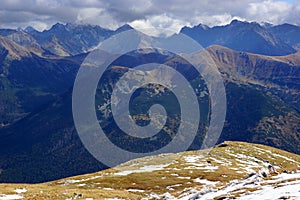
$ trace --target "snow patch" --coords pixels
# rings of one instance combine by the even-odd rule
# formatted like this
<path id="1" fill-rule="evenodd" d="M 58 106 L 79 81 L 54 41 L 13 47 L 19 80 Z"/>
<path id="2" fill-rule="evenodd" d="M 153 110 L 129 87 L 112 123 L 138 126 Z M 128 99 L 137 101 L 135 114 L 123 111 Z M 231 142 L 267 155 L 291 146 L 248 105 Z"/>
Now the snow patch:
<path id="1" fill-rule="evenodd" d="M 114 175 L 120 176 L 124 176 L 134 173 L 152 172 L 154 171 L 163 170 L 165 166 L 166 167 L 170 165 L 169 164 L 166 164 L 162 165 L 154 165 L 144 166 L 139 169 L 130 170 L 126 170 L 114 173 Z"/>
<path id="2" fill-rule="evenodd" d="M 25 188 L 17 188 L 19 189 L 15 189 L 14 191 L 19 194 L 22 193 L 28 192 L 27 191 L 27 189 Z"/>
<path id="3" fill-rule="evenodd" d="M 22 196 L 18 194 L 14 194 L 10 195 L 0 194 L 0 200 L 10 200 L 23 199 L 23 196 Z"/>
<path id="4" fill-rule="evenodd" d="M 127 189 L 128 192 L 145 192 L 145 190 L 135 189 Z"/>

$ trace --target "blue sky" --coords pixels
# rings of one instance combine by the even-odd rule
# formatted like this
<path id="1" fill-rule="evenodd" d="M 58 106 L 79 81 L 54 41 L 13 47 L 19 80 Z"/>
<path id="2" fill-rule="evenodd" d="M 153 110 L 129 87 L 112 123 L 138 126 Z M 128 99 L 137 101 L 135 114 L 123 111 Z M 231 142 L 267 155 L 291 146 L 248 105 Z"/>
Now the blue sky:
<path id="1" fill-rule="evenodd" d="M 156 27 L 170 29 L 177 31 L 183 26 L 193 26 L 202 23 L 211 26 L 228 24 L 231 20 L 235 19 L 260 22 L 268 22 L 274 24 L 288 23 L 295 24 L 300 24 L 300 0 L 201 0 L 106 0 L 12 0 L 1 0 L 0 15 L 0 28 L 7 27 L 11 28 L 31 26 L 39 30 L 47 29 L 57 22 L 65 23 L 69 22 L 74 23 L 86 23 L 99 25 L 105 28 L 114 29 L 126 23 L 128 23 L 136 28 Z"/>

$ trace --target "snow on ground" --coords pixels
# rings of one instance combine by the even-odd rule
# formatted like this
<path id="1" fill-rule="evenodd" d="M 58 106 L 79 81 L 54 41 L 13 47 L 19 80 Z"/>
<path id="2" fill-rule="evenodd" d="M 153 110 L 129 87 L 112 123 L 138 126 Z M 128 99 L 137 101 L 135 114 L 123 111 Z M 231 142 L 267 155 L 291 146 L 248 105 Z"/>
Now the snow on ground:
<path id="1" fill-rule="evenodd" d="M 17 188 L 19 189 L 15 189 L 14 191 L 19 194 L 22 193 L 28 192 L 27 191 L 27 189 L 25 188 Z"/>
<path id="2" fill-rule="evenodd" d="M 211 172 L 216 170 L 220 167 L 216 166 L 208 165 L 196 164 L 194 164 L 196 165 L 186 167 L 183 169 L 192 169 L 203 170 L 207 170 L 204 172 Z"/>
<path id="3" fill-rule="evenodd" d="M 217 170 L 219 167 L 215 165 L 210 164 L 207 160 L 204 159 L 203 155 L 189 155 L 184 157 L 185 160 L 188 165 L 182 169 L 191 169 L 206 170 L 206 172 L 209 172 Z M 220 160 L 214 159 L 214 162 L 219 163 L 224 163 Z"/>
<path id="4" fill-rule="evenodd" d="M 103 176 L 92 176 L 94 177 L 86 178 L 87 179 L 74 180 L 70 179 L 72 180 L 68 180 L 61 182 L 57 182 L 60 183 L 64 183 L 62 184 L 67 185 L 77 183 L 88 181 L 96 179 L 101 177 Z"/>
<path id="5" fill-rule="evenodd" d="M 22 196 L 18 194 L 14 194 L 8 195 L 0 194 L 0 200 L 10 200 L 23 199 L 23 196 Z"/>
<path id="6" fill-rule="evenodd" d="M 175 184 L 173 185 L 167 186 L 166 189 L 171 190 L 175 190 L 174 187 L 178 187 L 183 185 L 181 184 Z"/>
<path id="7" fill-rule="evenodd" d="M 263 186 L 259 190 L 242 195 L 239 199 L 243 200 L 262 199 L 300 199 L 300 183 L 299 181 L 295 182 L 296 183 L 291 182 L 287 185 L 283 186 L 275 187 L 271 185 Z"/>
<path id="8" fill-rule="evenodd" d="M 162 170 L 166 167 L 170 165 L 169 164 L 165 164 L 163 165 L 154 165 L 144 166 L 138 169 L 128 170 L 120 171 L 113 174 L 119 176 L 124 176 L 134 173 L 152 172 L 155 171 Z"/>
<path id="9" fill-rule="evenodd" d="M 189 163 L 195 163 L 200 160 L 204 158 L 202 156 L 190 155 L 191 156 L 186 156 L 184 157 L 186 162 Z"/>
<path id="10" fill-rule="evenodd" d="M 218 166 L 226 166 L 240 174 L 244 174 L 246 178 L 233 180 L 227 183 L 207 180 L 200 177 L 192 180 L 202 186 L 201 189 L 196 190 L 195 188 L 185 188 L 181 193 L 181 195 L 176 198 L 169 193 L 162 194 L 158 195 L 153 193 L 149 195 L 149 199 L 166 199 L 171 200 L 175 199 L 186 200 L 195 200 L 224 199 L 229 199 L 234 198 L 246 200 L 255 199 L 300 199 L 300 171 L 294 171 L 290 173 L 286 173 L 276 174 L 278 169 L 283 167 L 276 165 L 269 161 L 277 158 L 284 159 L 284 162 L 289 162 L 294 163 L 297 165 L 300 163 L 291 158 L 273 152 L 266 149 L 262 149 L 258 147 L 254 147 L 256 155 L 259 154 L 269 154 L 269 160 L 262 159 L 252 154 L 237 153 L 229 149 L 225 151 L 227 155 L 231 157 L 234 161 L 234 166 L 232 162 L 227 160 L 225 156 L 223 157 L 218 154 L 211 155 L 207 158 L 200 155 L 189 155 L 183 157 L 186 163 L 187 164 L 181 164 L 184 169 L 192 169 L 209 170 L 213 173 L 214 170 L 218 170 Z M 166 189 L 173 191 L 176 185 L 168 186 Z M 179 174 L 170 174 L 174 176 Z"/>
<path id="11" fill-rule="evenodd" d="M 185 177 L 179 176 L 176 178 L 183 179 L 191 179 L 191 177 Z"/>
<path id="12" fill-rule="evenodd" d="M 195 181 L 194 182 L 200 183 L 202 185 L 215 185 L 220 182 L 218 181 L 211 181 L 204 179 L 197 178 L 193 180 Z"/>
<path id="13" fill-rule="evenodd" d="M 264 149 L 257 147 L 254 146 L 254 149 L 256 149 L 262 152 L 265 152 L 270 154 L 271 155 L 276 156 L 274 157 L 279 157 L 291 162 L 300 164 L 300 163 L 288 157 L 278 154 L 266 149 Z"/>
<path id="14" fill-rule="evenodd" d="M 23 193 L 27 192 L 27 189 L 25 188 L 18 188 L 14 190 L 17 194 L 10 194 L 8 195 L 4 194 L 0 194 L 0 200 L 12 200 L 21 199 L 25 198 L 20 194 Z"/>
<path id="15" fill-rule="evenodd" d="M 111 188 L 103 188 L 101 189 L 111 191 L 115 189 Z"/>
<path id="16" fill-rule="evenodd" d="M 158 197 L 163 198 L 170 200 L 176 199 L 185 200 L 203 200 L 214 199 L 220 197 L 229 198 L 231 194 L 235 194 L 242 193 L 237 199 L 247 200 L 256 199 L 264 200 L 265 199 L 277 199 L 281 198 L 300 199 L 300 172 L 293 174 L 285 174 L 285 173 L 275 176 L 271 177 L 271 180 L 264 180 L 260 172 L 250 177 L 243 180 L 234 180 L 223 186 L 218 187 L 215 185 L 219 182 L 214 182 L 203 179 L 198 178 L 193 181 L 198 182 L 204 187 L 199 191 L 192 189 L 176 198 L 169 194 L 163 194 Z M 249 192 L 253 190 L 253 192 Z"/>
<path id="17" fill-rule="evenodd" d="M 128 192 L 145 192 L 145 190 L 135 189 L 127 189 Z"/>

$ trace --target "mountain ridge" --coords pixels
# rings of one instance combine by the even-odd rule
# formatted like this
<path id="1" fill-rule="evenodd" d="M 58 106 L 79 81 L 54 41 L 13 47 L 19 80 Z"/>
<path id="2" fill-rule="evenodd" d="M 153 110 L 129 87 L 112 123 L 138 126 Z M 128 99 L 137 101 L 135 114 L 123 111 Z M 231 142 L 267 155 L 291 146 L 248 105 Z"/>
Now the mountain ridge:
<path id="1" fill-rule="evenodd" d="M 223 26 L 219 26 L 209 27 L 203 24 L 192 27 L 182 27 L 180 32 L 188 35 L 205 47 L 207 47 L 213 44 L 217 44 L 228 47 L 235 50 L 268 55 L 285 55 L 295 53 L 299 47 L 300 42 L 297 36 L 300 32 L 300 27 L 295 25 L 287 24 L 272 26 L 265 26 L 255 22 L 246 22 L 234 20 L 231 23 Z M 85 53 L 97 45 L 102 41 L 113 35 L 123 31 L 133 29 L 130 25 L 126 24 L 113 30 L 103 28 L 97 25 L 83 24 L 75 24 L 69 23 L 65 24 L 57 23 L 47 30 L 40 31 L 30 28 L 22 30 L 6 29 L 1 29 L 0 34 L 4 37 L 8 37 L 22 46 L 29 41 L 32 41 L 32 46 L 41 50 L 46 51 L 45 53 L 50 53 L 62 56 L 69 56 L 82 53 Z M 284 31 L 287 26 L 292 31 Z M 27 38 L 22 41 L 22 37 Z"/>
<path id="2" fill-rule="evenodd" d="M 195 26 L 190 28 L 188 27 L 183 27 L 180 32 L 185 34 L 196 40 L 198 42 L 205 47 L 207 47 L 214 44 L 218 44 L 238 51 L 242 51 L 259 54 L 270 55 L 276 56 L 277 55 L 285 55 L 297 52 L 295 49 L 284 42 L 279 37 L 275 37 L 273 32 L 255 22 L 244 22 L 236 20 L 233 20 L 230 24 L 222 26 L 216 26 L 211 28 L 206 26 Z"/>

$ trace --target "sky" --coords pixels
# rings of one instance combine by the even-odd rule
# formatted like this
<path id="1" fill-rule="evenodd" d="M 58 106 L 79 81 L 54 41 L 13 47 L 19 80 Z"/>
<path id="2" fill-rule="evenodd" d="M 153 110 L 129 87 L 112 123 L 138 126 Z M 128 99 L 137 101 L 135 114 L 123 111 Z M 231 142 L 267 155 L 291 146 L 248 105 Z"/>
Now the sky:
<path id="1" fill-rule="evenodd" d="M 267 22 L 274 24 L 288 23 L 300 25 L 300 0 L 203 0 L 0 0 L 0 28 L 12 28 L 32 26 L 38 30 L 48 29 L 54 24 L 58 22 L 63 23 L 79 23 L 99 25 L 104 28 L 115 29 L 120 26 L 127 23 L 136 28 L 156 28 L 172 30 L 177 32 L 184 26 L 194 26 L 201 23 L 209 26 L 224 25 L 229 23 L 234 19 L 245 21 Z"/>

